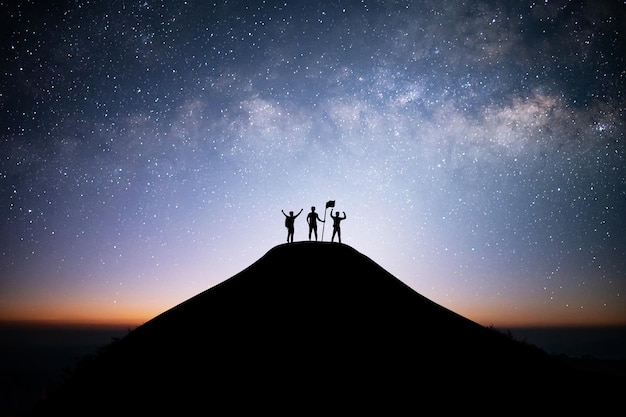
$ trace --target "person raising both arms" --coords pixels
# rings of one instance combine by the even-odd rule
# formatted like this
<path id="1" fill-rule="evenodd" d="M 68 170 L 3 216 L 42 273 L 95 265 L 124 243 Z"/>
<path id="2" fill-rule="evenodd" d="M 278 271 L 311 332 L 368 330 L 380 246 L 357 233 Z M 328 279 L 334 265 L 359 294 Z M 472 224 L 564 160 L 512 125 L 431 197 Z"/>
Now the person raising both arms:
<path id="1" fill-rule="evenodd" d="M 341 221 L 346 219 L 347 217 L 344 211 L 343 213 L 343 217 L 340 217 L 339 212 L 336 212 L 335 216 L 333 216 L 333 209 L 331 209 L 331 217 L 333 220 L 333 230 L 331 240 L 331 242 L 333 242 L 336 234 L 338 238 L 338 242 L 341 243 L 341 232 L 340 223 Z"/>
<path id="2" fill-rule="evenodd" d="M 295 230 L 294 225 L 295 219 L 302 213 L 303 209 L 301 209 L 295 216 L 293 211 L 290 211 L 288 216 L 281 208 L 281 211 L 285 217 L 285 228 L 286 226 L 288 231 L 287 234 L 287 242 L 289 243 L 293 243 L 294 231 Z"/>

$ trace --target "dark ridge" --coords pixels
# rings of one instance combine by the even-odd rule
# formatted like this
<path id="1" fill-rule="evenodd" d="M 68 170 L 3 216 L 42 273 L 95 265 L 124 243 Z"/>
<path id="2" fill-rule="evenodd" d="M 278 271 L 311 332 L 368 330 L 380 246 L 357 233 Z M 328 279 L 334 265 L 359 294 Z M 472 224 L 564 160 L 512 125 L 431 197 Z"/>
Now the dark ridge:
<path id="1" fill-rule="evenodd" d="M 67 383 L 27 415 L 141 415 L 174 413 L 271 412 L 297 413 L 308 412 L 428 412 L 434 406 L 438 412 L 468 410 L 494 412 L 573 411 L 610 409 L 624 390 L 624 379 L 577 371 L 539 349 L 471 321 L 423 297 L 362 254 L 347 245 L 319 242 L 302 242 L 277 246 L 240 273 L 167 311 L 129 333 L 79 369 Z"/>

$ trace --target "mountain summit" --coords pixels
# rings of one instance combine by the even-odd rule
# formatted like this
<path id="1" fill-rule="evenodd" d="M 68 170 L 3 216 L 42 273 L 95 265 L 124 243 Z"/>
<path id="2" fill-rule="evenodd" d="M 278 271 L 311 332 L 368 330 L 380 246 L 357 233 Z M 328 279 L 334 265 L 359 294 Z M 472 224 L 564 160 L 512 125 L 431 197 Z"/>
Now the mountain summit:
<path id="1" fill-rule="evenodd" d="M 582 406 L 597 405 L 594 393 L 601 392 L 605 404 L 610 384 L 572 369 L 545 352 L 473 322 L 423 297 L 364 255 L 347 245 L 322 242 L 301 242 L 276 246 L 245 270 L 157 316 L 109 346 L 93 360 L 78 368 L 69 381 L 29 415 L 136 415 L 140 414 L 250 412 L 315 413 L 398 411 L 415 413 L 437 407 L 437 411 L 488 410 L 498 404 L 494 411 L 521 410 L 580 410 Z"/>

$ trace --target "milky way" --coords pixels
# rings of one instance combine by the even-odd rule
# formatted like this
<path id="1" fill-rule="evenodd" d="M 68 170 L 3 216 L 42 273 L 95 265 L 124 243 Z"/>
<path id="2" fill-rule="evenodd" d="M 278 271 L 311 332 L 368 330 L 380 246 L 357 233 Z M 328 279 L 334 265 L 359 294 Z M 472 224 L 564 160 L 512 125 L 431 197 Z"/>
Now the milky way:
<path id="1" fill-rule="evenodd" d="M 585 324 L 624 323 L 626 316 L 626 166 L 625 109 L 626 5 L 617 1 L 466 2 L 438 1 L 279 1 L 91 1 L 11 2 L 3 4 L 1 93 L 0 206 L 0 314 L 9 318 L 144 321 L 241 271 L 287 238 L 281 210 L 308 212 L 314 205 L 322 218 L 331 216 L 324 203 L 335 199 L 335 209 L 348 215 L 342 223 L 342 241 L 369 257 L 424 296 L 482 324 Z M 296 220 L 295 241 L 309 239 L 305 215 Z M 329 241 L 332 228 L 321 223 L 320 238 Z"/>

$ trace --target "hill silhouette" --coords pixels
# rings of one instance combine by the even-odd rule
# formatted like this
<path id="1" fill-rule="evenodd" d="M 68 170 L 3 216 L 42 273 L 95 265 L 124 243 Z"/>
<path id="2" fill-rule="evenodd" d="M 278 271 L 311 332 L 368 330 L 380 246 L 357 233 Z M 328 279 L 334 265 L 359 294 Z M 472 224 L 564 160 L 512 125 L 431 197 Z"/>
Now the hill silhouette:
<path id="1" fill-rule="evenodd" d="M 623 391 L 623 380 L 599 374 L 575 370 L 541 350 L 465 318 L 423 297 L 364 255 L 347 245 L 322 242 L 300 242 L 276 246 L 242 272 L 170 309 L 128 333 L 89 362 L 83 364 L 61 388 L 27 415 L 121 415 L 183 413 L 264 412 L 298 414 L 305 412 L 425 412 L 436 406 L 437 412 L 473 410 L 486 412 L 559 411 L 612 408 Z"/>

